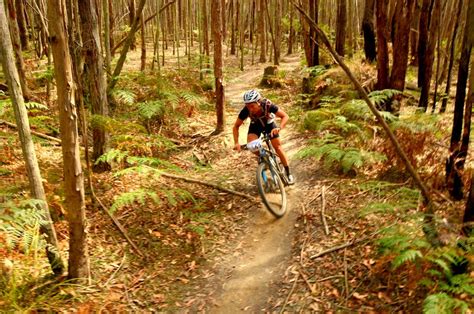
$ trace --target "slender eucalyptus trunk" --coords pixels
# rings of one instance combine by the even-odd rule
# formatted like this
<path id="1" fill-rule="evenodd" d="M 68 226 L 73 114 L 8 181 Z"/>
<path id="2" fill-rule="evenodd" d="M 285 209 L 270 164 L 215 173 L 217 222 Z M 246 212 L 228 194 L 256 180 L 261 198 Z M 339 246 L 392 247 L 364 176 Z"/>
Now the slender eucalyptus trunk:
<path id="1" fill-rule="evenodd" d="M 64 271 L 64 264 L 59 253 L 56 233 L 54 227 L 50 214 L 43 186 L 42 179 L 31 135 L 27 111 L 25 107 L 21 87 L 19 76 L 13 58 L 13 47 L 10 38 L 9 29 L 6 20 L 6 15 L 4 9 L 4 1 L 0 0 L 0 59 L 2 62 L 3 71 L 6 77 L 8 83 L 10 96 L 13 106 L 16 122 L 18 129 L 23 155 L 25 162 L 32 197 L 43 202 L 36 207 L 41 213 L 44 222 L 39 229 L 45 235 L 47 244 L 46 253 L 53 272 L 57 275 L 61 275 Z"/>

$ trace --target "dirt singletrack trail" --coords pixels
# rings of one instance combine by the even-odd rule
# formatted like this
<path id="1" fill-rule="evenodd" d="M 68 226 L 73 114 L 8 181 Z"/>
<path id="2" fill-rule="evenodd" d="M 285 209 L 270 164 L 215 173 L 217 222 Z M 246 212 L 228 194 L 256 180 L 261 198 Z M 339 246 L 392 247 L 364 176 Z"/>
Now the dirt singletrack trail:
<path id="1" fill-rule="evenodd" d="M 246 229 L 244 237 L 235 245 L 235 252 L 224 257 L 220 263 L 216 274 L 220 283 L 213 297 L 214 305 L 207 310 L 212 313 L 258 312 L 266 307 L 268 301 L 278 289 L 277 283 L 281 280 L 291 257 L 291 249 L 294 226 L 298 215 L 300 194 L 299 187 L 302 182 L 298 182 L 299 172 L 296 161 L 292 157 L 301 146 L 294 137 L 291 120 L 281 134 L 284 147 L 289 158 L 292 171 L 297 181 L 294 186 L 287 188 L 288 204 L 288 210 L 285 216 L 280 219 L 276 219 L 261 205 L 257 205 L 261 208 L 251 208 L 252 212 L 250 226 Z M 230 81 L 225 88 L 227 104 L 231 104 L 227 108 L 227 132 L 225 136 L 229 143 L 233 143 L 232 134 L 232 126 L 243 105 L 242 100 L 242 94 L 249 89 L 256 88 L 263 73 L 264 66 L 258 65 L 246 70 L 244 74 Z M 280 69 L 291 70 L 299 66 L 300 56 L 291 56 L 281 61 Z M 248 120 L 240 129 L 239 143 L 245 143 L 248 129 Z M 265 89 L 262 94 L 265 98 Z"/>

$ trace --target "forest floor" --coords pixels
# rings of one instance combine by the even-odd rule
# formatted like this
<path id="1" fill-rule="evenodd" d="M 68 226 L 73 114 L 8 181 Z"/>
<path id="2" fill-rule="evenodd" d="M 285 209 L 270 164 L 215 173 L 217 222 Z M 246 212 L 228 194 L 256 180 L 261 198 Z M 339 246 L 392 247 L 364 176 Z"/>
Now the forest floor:
<path id="1" fill-rule="evenodd" d="M 106 215 L 87 195 L 87 214 L 89 225 L 92 285 L 80 288 L 59 288 L 62 300 L 45 299 L 43 303 L 30 305 L 30 309 L 89 312 L 200 312 L 223 313 L 248 312 L 419 312 L 427 289 L 418 286 L 421 274 L 415 266 L 400 267 L 395 273 L 391 268 L 392 255 L 380 255 L 377 242 L 383 228 L 397 225 L 407 215 L 417 211 L 418 194 L 405 173 L 343 173 L 313 160 L 296 158 L 297 152 L 307 146 L 312 135 L 300 129 L 302 110 L 295 102 L 296 95 L 301 93 L 301 54 L 282 57 L 280 68 L 284 87 L 276 89 L 260 89 L 264 95 L 290 114 L 290 121 L 282 132 L 283 146 L 289 157 L 296 184 L 287 189 L 289 208 L 285 216 L 276 220 L 261 204 L 255 183 L 256 157 L 247 152 L 233 152 L 232 126 L 242 106 L 241 97 L 246 90 L 256 88 L 268 63 L 246 66 L 244 72 L 237 70 L 238 58 L 229 55 L 224 62 L 227 69 L 225 82 L 226 108 L 226 129 L 223 134 L 211 136 L 216 120 L 213 108 L 190 113 L 184 127 L 167 134 L 158 130 L 178 144 L 179 153 L 170 155 L 170 161 L 182 169 L 176 176 L 218 184 L 253 197 L 252 200 L 200 184 L 163 176 L 154 176 L 149 173 L 128 173 L 117 175 L 119 168 L 107 173 L 94 174 L 93 181 L 98 196 L 108 208 L 123 193 L 140 190 L 155 191 L 162 200 L 159 204 L 148 199 L 121 207 L 114 214 L 123 225 L 142 254 L 132 251 Z M 61 199 L 61 156 L 59 146 L 37 144 L 37 153 L 45 179 L 50 206 L 62 220 L 55 224 L 63 252 L 67 250 L 68 234 Z M 2 145 L 6 148 L 1 156 L 2 176 L 0 190 L 23 197 L 27 184 L 26 172 L 23 167 L 18 142 L 12 135 L 12 129 L 0 125 Z M 158 86 L 147 86 L 144 82 L 159 80 L 155 76 L 138 74 L 127 79 L 142 102 L 158 91 Z M 148 153 L 146 143 L 155 139 L 144 135 L 131 123 L 126 134 L 134 137 L 125 140 L 122 146 L 128 150 Z M 137 52 L 131 54 L 126 66 L 127 71 L 137 71 L 140 58 Z M 393 210 L 364 212 L 371 203 L 393 206 Z M 375 71 L 355 63 L 356 75 L 368 77 Z M 187 84 L 184 65 L 173 82 L 180 87 Z M 335 70 L 330 80 L 350 86 L 340 71 Z M 240 128 L 240 143 L 245 143 L 248 121 Z M 45 290 L 41 282 L 32 290 L 34 295 Z M 130 114 L 122 123 L 137 122 L 137 118 Z M 189 191 L 193 199 L 186 198 L 181 191 Z M 167 59 L 169 69 L 174 65 Z"/>

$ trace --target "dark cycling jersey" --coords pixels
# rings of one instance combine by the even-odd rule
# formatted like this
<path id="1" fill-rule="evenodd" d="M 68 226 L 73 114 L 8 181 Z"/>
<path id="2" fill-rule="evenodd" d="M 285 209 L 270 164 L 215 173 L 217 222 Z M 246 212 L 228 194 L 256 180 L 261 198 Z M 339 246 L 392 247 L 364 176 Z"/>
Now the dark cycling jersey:
<path id="1" fill-rule="evenodd" d="M 259 138 L 264 129 L 266 133 L 270 134 L 271 130 L 277 127 L 275 122 L 267 123 L 271 118 L 270 115 L 271 113 L 275 114 L 279 110 L 278 106 L 275 105 L 266 99 L 261 99 L 263 100 L 258 101 L 262 109 L 262 115 L 258 116 L 251 115 L 247 107 L 244 107 L 240 112 L 238 118 L 244 120 L 250 117 L 250 124 L 248 134 L 256 134 Z M 278 138 L 280 136 L 277 134 L 271 138 Z"/>

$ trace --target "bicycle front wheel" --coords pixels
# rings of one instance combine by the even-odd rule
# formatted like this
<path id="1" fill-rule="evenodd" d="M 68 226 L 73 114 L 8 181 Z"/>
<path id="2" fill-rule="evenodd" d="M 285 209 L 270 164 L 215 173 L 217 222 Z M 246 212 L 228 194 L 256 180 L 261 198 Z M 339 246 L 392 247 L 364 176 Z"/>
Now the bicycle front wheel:
<path id="1" fill-rule="evenodd" d="M 263 162 L 258 165 L 256 173 L 258 190 L 264 204 L 267 208 L 275 217 L 280 218 L 285 214 L 287 206 L 287 201 L 286 194 L 283 183 L 277 171 L 270 165 L 264 162 Z"/>

